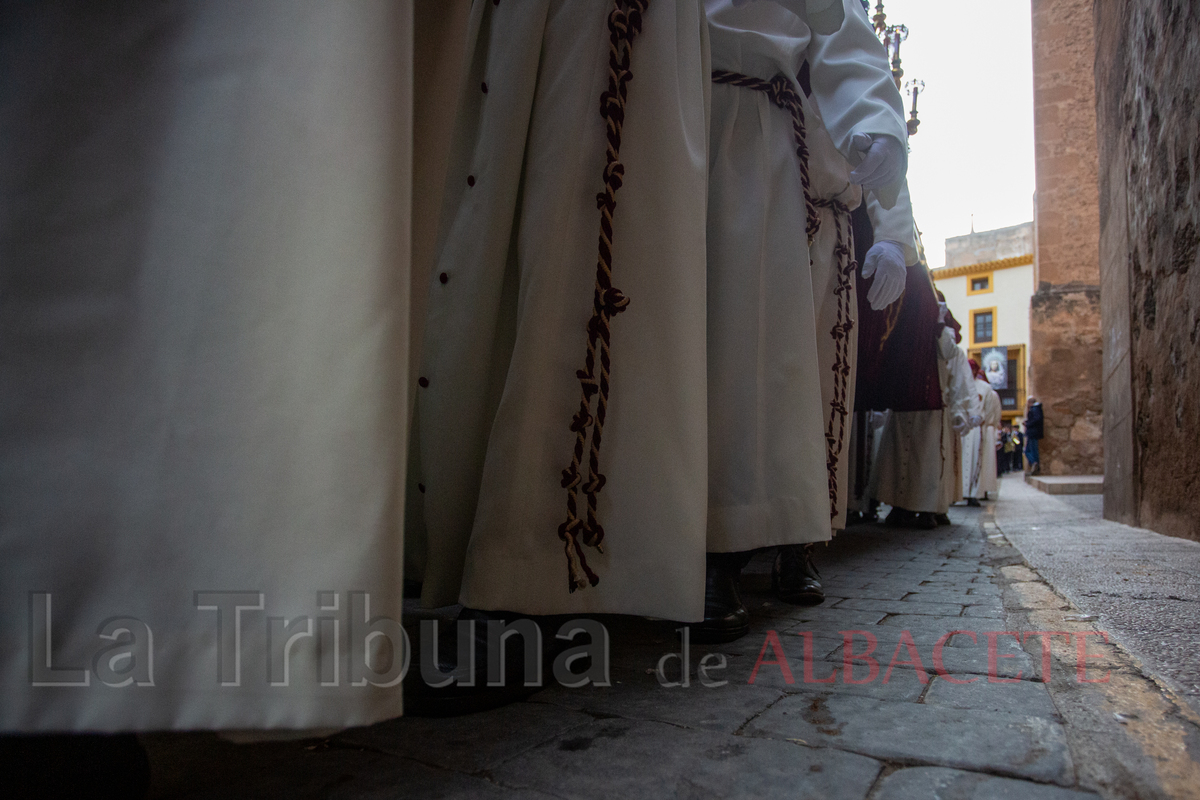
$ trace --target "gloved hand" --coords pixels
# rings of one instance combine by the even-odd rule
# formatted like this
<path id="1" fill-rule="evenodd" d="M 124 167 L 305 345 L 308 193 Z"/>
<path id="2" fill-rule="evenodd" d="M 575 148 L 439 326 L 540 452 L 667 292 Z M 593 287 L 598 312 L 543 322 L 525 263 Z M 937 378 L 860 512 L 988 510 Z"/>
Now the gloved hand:
<path id="1" fill-rule="evenodd" d="M 874 280 L 866 296 L 872 309 L 878 311 L 895 302 L 904 292 L 906 280 L 906 270 L 903 246 L 893 241 L 881 240 L 874 243 L 867 253 L 862 265 L 861 274 L 864 279 L 869 279 L 874 275 Z"/>
<path id="2" fill-rule="evenodd" d="M 957 434 L 961 435 L 969 429 L 969 421 L 964 415 L 956 413 L 952 417 L 951 426 L 953 431 Z"/>
<path id="3" fill-rule="evenodd" d="M 879 188 L 897 183 L 904 177 L 905 163 L 904 144 L 889 135 L 872 135 L 864 133 L 855 133 L 851 140 L 851 149 L 865 153 L 860 163 L 850 174 L 850 181 L 868 188 Z"/>
<path id="4" fill-rule="evenodd" d="M 981 427 L 983 421 L 983 417 L 979 415 L 971 415 L 969 422 L 969 426 L 973 428 L 976 427 Z"/>

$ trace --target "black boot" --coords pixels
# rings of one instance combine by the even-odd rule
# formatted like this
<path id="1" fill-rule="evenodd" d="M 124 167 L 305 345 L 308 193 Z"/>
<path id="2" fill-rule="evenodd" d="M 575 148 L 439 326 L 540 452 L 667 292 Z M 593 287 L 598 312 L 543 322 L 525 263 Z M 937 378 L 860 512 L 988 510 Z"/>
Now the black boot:
<path id="1" fill-rule="evenodd" d="M 783 546 L 779 548 L 772 571 L 773 585 L 778 594 L 779 599 L 790 604 L 803 605 L 816 605 L 824 601 L 824 594 L 819 575 L 812 560 L 813 544 Z"/>
<path id="2" fill-rule="evenodd" d="M 736 640 L 749 632 L 749 615 L 740 597 L 738 582 L 741 570 L 748 562 L 752 553 L 708 553 L 706 560 L 705 607 L 703 623 L 690 625 L 691 641 L 698 643 L 722 643 Z"/>

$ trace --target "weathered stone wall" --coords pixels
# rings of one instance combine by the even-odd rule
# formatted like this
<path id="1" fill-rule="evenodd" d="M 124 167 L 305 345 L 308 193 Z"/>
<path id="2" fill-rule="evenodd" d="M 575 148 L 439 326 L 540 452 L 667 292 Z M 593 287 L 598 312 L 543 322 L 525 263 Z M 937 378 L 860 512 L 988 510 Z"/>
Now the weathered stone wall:
<path id="1" fill-rule="evenodd" d="M 1200 440 L 1200 368 L 1195 355 L 1200 333 L 1200 179 L 1200 68 L 1200 7 L 1188 0 L 1131 0 L 1127 2 L 1099 2 L 1095 5 L 1097 106 L 1102 163 L 1101 206 L 1105 339 L 1105 429 L 1114 449 L 1112 481 L 1106 474 L 1106 516 L 1192 539 L 1200 539 L 1200 463 L 1195 452 Z"/>
<path id="2" fill-rule="evenodd" d="M 1034 251 L 1033 240 L 1033 222 L 1028 222 L 1012 226 L 945 239 L 945 267 L 965 266 L 1030 254 Z"/>
<path id="3" fill-rule="evenodd" d="M 1039 445 L 1043 473 L 1053 475 L 1100 474 L 1104 460 L 1102 409 L 1102 353 L 1099 287 L 1076 284 L 1048 288 L 1044 287 L 1034 295 L 1031 304 L 1031 371 L 1037 375 L 1036 395 L 1043 403 L 1045 437 Z"/>
<path id="4" fill-rule="evenodd" d="M 1030 393 L 1042 400 L 1045 417 L 1045 437 L 1041 444 L 1042 470 L 1049 474 L 1098 474 L 1104 471 L 1101 398 L 1102 376 L 1096 126 L 1092 0 L 1032 0 L 1036 178 L 1035 239 L 1035 279 L 1038 285 L 1030 305 Z"/>

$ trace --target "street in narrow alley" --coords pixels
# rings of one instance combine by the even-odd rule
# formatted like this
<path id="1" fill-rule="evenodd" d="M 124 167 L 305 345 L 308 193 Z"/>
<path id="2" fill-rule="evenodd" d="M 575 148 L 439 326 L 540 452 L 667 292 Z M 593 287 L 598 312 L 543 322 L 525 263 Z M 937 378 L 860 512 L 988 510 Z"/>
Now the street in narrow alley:
<path id="1" fill-rule="evenodd" d="M 796 607 L 772 599 L 769 558 L 760 555 L 743 573 L 742 588 L 754 622 L 751 634 L 729 645 L 688 646 L 686 681 L 680 635 L 669 622 L 602 617 L 611 635 L 611 686 L 574 689 L 552 686 L 515 705 L 453 719 L 404 718 L 299 741 L 237 744 L 211 733 L 142 736 L 151 759 L 153 797 L 510 797 L 769 797 L 890 800 L 906 798 L 1173 798 L 1200 796 L 1200 716 L 1196 708 L 1194 604 L 1200 600 L 1200 545 L 1100 520 L 1093 497 L 1057 498 L 1031 489 L 1018 475 L 1003 479 L 999 501 L 951 509 L 952 525 L 929 531 L 896 529 L 877 523 L 852 527 L 817 554 L 828 598 L 818 607 Z M 1144 636 L 1146 618 L 1160 620 L 1151 637 Z M 1088 572 L 1092 555 L 1106 567 Z M 1153 581 L 1153 598 L 1141 585 Z"/>

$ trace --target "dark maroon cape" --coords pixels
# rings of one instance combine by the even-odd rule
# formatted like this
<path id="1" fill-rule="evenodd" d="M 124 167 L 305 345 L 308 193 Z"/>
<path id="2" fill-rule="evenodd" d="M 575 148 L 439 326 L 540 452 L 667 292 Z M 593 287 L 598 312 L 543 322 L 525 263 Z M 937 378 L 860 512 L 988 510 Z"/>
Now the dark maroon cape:
<path id="1" fill-rule="evenodd" d="M 912 411 L 942 409 L 942 399 L 937 367 L 936 342 L 940 329 L 938 322 L 938 302 L 927 265 L 922 257 L 921 263 L 908 266 L 904 293 L 898 301 L 881 311 L 872 310 L 866 298 L 871 281 L 857 279 L 858 320 L 859 332 L 855 411 L 881 410 Z M 864 203 L 853 214 L 855 249 L 861 259 L 874 241 Z"/>

